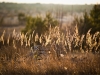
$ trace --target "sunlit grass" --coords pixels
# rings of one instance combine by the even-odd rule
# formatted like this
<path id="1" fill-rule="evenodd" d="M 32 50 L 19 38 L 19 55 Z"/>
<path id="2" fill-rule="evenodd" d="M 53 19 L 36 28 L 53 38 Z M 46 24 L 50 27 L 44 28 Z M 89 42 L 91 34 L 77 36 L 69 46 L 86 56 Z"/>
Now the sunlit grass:
<path id="1" fill-rule="evenodd" d="M 66 30 L 65 32 L 61 31 L 59 27 L 55 27 L 54 29 L 50 29 L 50 31 L 39 37 L 38 36 L 36 33 L 35 40 L 33 38 L 34 30 L 32 35 L 26 36 L 29 34 L 25 34 L 25 36 L 23 33 L 17 34 L 18 33 L 14 30 L 12 35 L 9 35 L 7 39 L 4 39 L 6 31 L 4 31 L 2 35 L 0 37 L 0 74 L 3 75 L 19 75 L 17 74 L 24 75 L 67 75 L 67 74 L 71 75 L 75 74 L 79 75 L 86 74 L 95 74 L 100 74 L 100 40 L 100 32 L 96 32 L 94 35 L 89 33 L 91 30 L 88 31 L 86 35 L 79 35 L 78 32 L 77 26 L 75 26 L 75 30 L 72 35 L 70 30 Z M 37 52 L 35 55 L 30 54 L 32 45 L 33 46 L 37 46 L 37 39 L 40 43 L 38 52 L 42 51 L 40 50 L 45 51 L 39 56 L 37 56 Z M 39 61 L 38 59 L 41 57 L 41 59 Z M 33 50 L 34 52 L 34 49 Z"/>

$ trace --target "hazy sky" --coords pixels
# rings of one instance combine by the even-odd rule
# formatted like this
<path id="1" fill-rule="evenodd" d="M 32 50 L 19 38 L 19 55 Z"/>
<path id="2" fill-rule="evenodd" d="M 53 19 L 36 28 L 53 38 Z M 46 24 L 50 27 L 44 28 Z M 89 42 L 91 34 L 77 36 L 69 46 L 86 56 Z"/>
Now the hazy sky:
<path id="1" fill-rule="evenodd" d="M 100 0 L 0 0 L 0 2 L 11 2 L 24 3 L 48 3 L 61 4 L 95 4 L 99 3 L 100 5 Z"/>

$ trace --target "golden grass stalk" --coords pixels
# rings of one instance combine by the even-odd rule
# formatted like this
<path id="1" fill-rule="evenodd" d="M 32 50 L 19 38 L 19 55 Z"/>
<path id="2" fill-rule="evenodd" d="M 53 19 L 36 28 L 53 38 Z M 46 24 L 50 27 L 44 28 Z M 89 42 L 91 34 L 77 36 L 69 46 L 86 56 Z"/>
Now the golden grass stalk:
<path id="1" fill-rule="evenodd" d="M 4 30 L 0 38 L 0 41 L 2 41 L 4 46 L 4 41 L 5 30 Z"/>
<path id="2" fill-rule="evenodd" d="M 37 33 L 36 32 L 35 38 L 35 42 L 39 40 L 39 37 Z"/>
<path id="3" fill-rule="evenodd" d="M 13 48 L 16 49 L 17 48 L 15 42 L 14 38 L 13 40 Z"/>
<path id="4" fill-rule="evenodd" d="M 10 39 L 10 33 L 7 40 L 7 44 L 9 45 Z"/>

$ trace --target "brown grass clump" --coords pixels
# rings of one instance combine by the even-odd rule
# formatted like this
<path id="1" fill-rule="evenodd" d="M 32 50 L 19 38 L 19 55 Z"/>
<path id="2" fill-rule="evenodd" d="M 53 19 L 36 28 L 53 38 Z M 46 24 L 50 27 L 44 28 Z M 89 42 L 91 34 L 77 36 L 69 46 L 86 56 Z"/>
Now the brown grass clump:
<path id="1" fill-rule="evenodd" d="M 94 35 L 90 34 L 90 29 L 86 35 L 79 36 L 77 26 L 75 27 L 75 31 L 72 35 L 71 32 L 67 30 L 64 32 L 63 33 L 60 29 L 59 31 L 59 27 L 56 27 L 45 34 L 38 37 L 38 34 L 36 34 L 35 39 L 34 41 L 33 36 L 34 33 L 29 35 L 30 34 L 25 34 L 25 35 L 21 33 L 19 34 L 14 30 L 12 35 L 8 35 L 10 36 L 8 38 L 4 40 L 4 36 L 5 30 L 3 33 L 0 37 L 1 38 L 0 43 L 0 75 L 92 75 L 99 75 L 100 73 L 100 36 L 100 32 L 96 32 Z M 37 39 L 40 44 L 36 43 L 37 41 Z M 30 36 L 27 36 L 28 35 Z"/>
<path id="2" fill-rule="evenodd" d="M 1 62 L 0 69 L 0 73 L 4 75 L 14 75 L 12 74 L 18 75 L 16 74 L 24 75 L 28 74 L 29 75 L 35 75 L 33 74 L 38 75 L 40 74 L 45 75 L 65 75 L 69 74 L 70 75 L 74 74 L 81 75 L 88 74 L 86 75 L 91 74 L 100 74 L 100 57 L 97 55 L 91 54 L 93 53 L 83 54 L 78 53 L 76 54 L 69 54 L 65 56 L 58 59 L 54 59 L 53 57 L 49 55 L 48 58 L 49 59 L 35 60 L 30 60 L 29 58 L 25 59 L 21 57 L 17 60 L 16 61 L 13 59 L 9 61 L 5 60 Z"/>

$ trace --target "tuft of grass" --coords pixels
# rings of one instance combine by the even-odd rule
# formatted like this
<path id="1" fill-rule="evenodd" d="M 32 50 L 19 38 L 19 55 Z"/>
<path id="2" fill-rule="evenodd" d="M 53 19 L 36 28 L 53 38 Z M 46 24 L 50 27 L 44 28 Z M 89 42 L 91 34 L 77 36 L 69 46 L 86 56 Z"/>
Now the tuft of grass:
<path id="1" fill-rule="evenodd" d="M 3 75 L 42 75 L 75 75 L 73 74 L 80 75 L 89 75 L 94 74 L 99 75 L 100 73 L 100 36 L 100 32 L 96 32 L 94 35 L 90 34 L 90 30 L 88 31 L 86 35 L 79 36 L 77 26 L 75 26 L 75 33 L 74 31 L 72 35 L 71 32 L 72 31 L 66 30 L 65 32 L 61 31 L 59 27 L 55 27 L 54 29 L 50 29 L 50 31 L 39 37 L 37 33 L 35 37 L 35 42 L 33 37 L 34 33 L 29 35 L 29 37 L 26 33 L 25 35 L 21 33 L 19 34 L 14 30 L 12 35 L 8 35 L 10 36 L 8 38 L 4 40 L 4 31 L 3 33 L 0 37 L 1 39 L 2 37 L 4 42 L 0 41 L 0 74 Z M 31 50 L 31 47 L 38 45 L 37 40 L 39 43 L 39 52 L 41 51 L 45 51 L 41 54 L 38 55 L 43 59 L 38 60 L 36 56 L 30 54 Z M 34 52 L 34 49 L 33 50 Z"/>
<path id="2" fill-rule="evenodd" d="M 38 74 L 43 75 L 59 75 L 63 74 L 61 75 L 72 74 L 70 75 L 75 74 L 79 75 L 84 74 L 100 74 L 100 60 L 99 62 L 100 57 L 97 55 L 91 54 L 93 53 L 83 54 L 78 53 L 76 54 L 69 54 L 65 56 L 62 59 L 62 57 L 58 59 L 54 59 L 52 56 L 48 56 L 48 59 L 38 60 L 39 61 L 33 60 L 28 59 L 30 58 L 25 59 L 20 57 L 18 60 L 17 62 L 17 60 L 15 61 L 16 60 L 5 61 L 5 64 L 3 61 L 2 65 L 1 69 L 2 69 L 0 72 L 5 75 L 9 74 L 10 75 L 16 74 L 17 75 L 17 74 L 24 75 L 28 74 L 31 75 L 35 75 L 33 74 L 38 75 Z"/>

